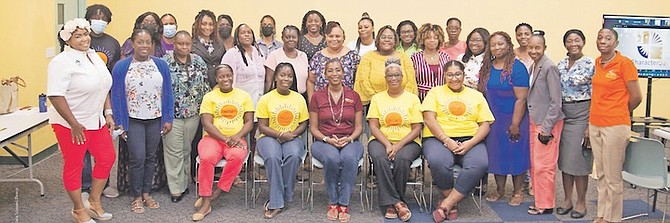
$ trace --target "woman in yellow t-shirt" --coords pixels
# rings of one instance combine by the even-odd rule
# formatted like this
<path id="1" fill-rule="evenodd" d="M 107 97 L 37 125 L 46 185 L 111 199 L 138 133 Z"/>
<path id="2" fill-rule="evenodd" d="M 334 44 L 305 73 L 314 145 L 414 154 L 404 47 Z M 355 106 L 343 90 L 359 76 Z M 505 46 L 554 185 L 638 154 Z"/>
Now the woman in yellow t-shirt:
<path id="1" fill-rule="evenodd" d="M 420 134 L 423 120 L 420 109 L 420 101 L 415 92 L 408 92 L 403 89 L 403 74 L 399 58 L 390 58 L 386 61 L 385 72 L 385 77 L 388 89 L 372 96 L 367 117 L 372 135 L 368 148 L 374 167 L 374 171 L 379 183 L 379 205 L 386 208 L 385 218 L 391 219 L 398 218 L 403 221 L 408 221 L 412 215 L 405 202 L 404 195 L 412 161 L 418 158 L 421 153 Z M 410 79 L 414 77 L 405 73 Z"/>
<path id="2" fill-rule="evenodd" d="M 270 198 L 264 205 L 264 217 L 268 219 L 273 218 L 283 210 L 285 201 L 292 202 L 297 171 L 301 164 L 301 158 L 306 152 L 304 142 L 298 137 L 306 130 L 309 114 L 305 100 L 302 95 L 296 92 L 295 73 L 293 66 L 289 63 L 282 62 L 278 64 L 273 73 L 276 88 L 267 93 L 260 98 L 257 107 L 257 115 L 261 136 L 257 144 L 257 151 L 263 159 L 270 186 Z"/>
<path id="3" fill-rule="evenodd" d="M 457 204 L 479 184 L 479 180 L 485 175 L 488 168 L 488 156 L 484 140 L 490 129 L 490 123 L 494 121 L 494 117 L 484 96 L 476 90 L 464 86 L 465 66 L 459 61 L 453 60 L 446 63 L 444 67 L 446 84 L 432 88 L 427 94 L 422 106 L 424 120 L 426 124 L 423 134 L 423 139 L 424 154 L 431 169 L 431 173 L 435 183 L 446 198 L 438 203 L 438 207 L 433 213 L 433 217 L 436 222 L 440 222 L 446 219 L 453 220 L 457 218 Z M 453 167 L 456 163 L 463 167 L 458 179 L 454 180 Z"/>
<path id="4" fill-rule="evenodd" d="M 211 212 L 211 201 L 221 195 L 223 191 L 229 192 L 235 178 L 240 172 L 248 151 L 245 137 L 252 130 L 254 110 L 250 95 L 244 91 L 233 87 L 233 71 L 230 66 L 223 64 L 215 68 L 217 87 L 204 96 L 200 109 L 201 120 L 205 134 L 198 144 L 198 149 L 200 160 L 200 166 L 198 170 L 198 182 L 202 185 L 197 189 L 200 197 L 194 205 L 200 209 L 192 217 L 192 221 L 199 221 Z M 227 162 L 219 181 L 216 190 L 212 192 L 215 165 L 224 157 Z"/>
<path id="5" fill-rule="evenodd" d="M 361 57 L 360 63 L 357 69 L 355 78 L 354 89 L 359 94 L 364 105 L 369 104 L 372 96 L 380 92 L 385 92 L 388 88 L 388 79 L 385 79 L 386 62 L 388 58 L 399 58 L 399 64 L 401 72 L 404 76 L 401 81 L 401 85 L 403 90 L 416 95 L 418 91 L 414 68 L 410 57 L 404 53 L 396 50 L 397 38 L 396 33 L 392 27 L 388 25 L 383 27 L 379 31 L 375 41 L 376 50 L 367 53 Z"/>

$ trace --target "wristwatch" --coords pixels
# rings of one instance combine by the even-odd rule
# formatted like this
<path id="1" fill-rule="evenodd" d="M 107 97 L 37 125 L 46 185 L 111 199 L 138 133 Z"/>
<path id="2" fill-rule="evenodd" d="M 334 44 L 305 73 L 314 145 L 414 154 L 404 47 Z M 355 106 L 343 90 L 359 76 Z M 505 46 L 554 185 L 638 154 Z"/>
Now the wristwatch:
<path id="1" fill-rule="evenodd" d="M 105 109 L 103 113 L 104 113 L 104 116 L 111 115 L 113 115 L 113 113 L 112 109 Z"/>
<path id="2" fill-rule="evenodd" d="M 327 136 L 326 136 L 324 137 L 323 137 L 322 141 L 325 143 L 327 143 L 327 139 L 331 138 Z"/>

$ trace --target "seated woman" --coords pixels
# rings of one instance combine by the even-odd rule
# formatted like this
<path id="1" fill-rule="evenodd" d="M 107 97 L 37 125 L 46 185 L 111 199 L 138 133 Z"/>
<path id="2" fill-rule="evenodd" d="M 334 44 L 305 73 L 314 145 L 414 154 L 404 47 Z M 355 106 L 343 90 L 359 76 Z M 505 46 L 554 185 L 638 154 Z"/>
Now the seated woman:
<path id="1" fill-rule="evenodd" d="M 211 201 L 219 196 L 223 192 L 229 192 L 235 178 L 240 172 L 247 153 L 247 144 L 244 137 L 253 129 L 253 118 L 254 108 L 248 93 L 233 87 L 233 69 L 229 66 L 224 64 L 217 66 L 216 71 L 217 88 L 208 93 L 204 97 L 200 108 L 201 122 L 206 133 L 200 141 L 198 147 L 201 165 L 198 170 L 198 180 L 201 185 L 198 189 L 200 197 L 194 205 L 200 209 L 192 217 L 192 221 L 200 221 L 211 212 Z M 224 157 L 227 162 L 214 192 L 212 192 L 215 165 Z"/>
<path id="2" fill-rule="evenodd" d="M 338 220 L 342 222 L 349 222 L 350 218 L 348 207 L 358 169 L 358 162 L 363 156 L 363 146 L 358 140 L 363 128 L 362 113 L 362 104 L 357 93 L 343 85 L 344 69 L 339 59 L 335 58 L 328 61 L 325 66 L 325 75 L 328 80 L 327 87 L 315 92 L 309 107 L 310 121 L 310 131 L 316 140 L 312 147 L 312 155 L 324 165 L 324 175 L 329 201 L 327 220 Z"/>
<path id="3" fill-rule="evenodd" d="M 296 92 L 295 73 L 293 66 L 289 63 L 279 63 L 275 69 L 274 76 L 276 88 L 261 97 L 258 102 L 257 111 L 257 116 L 261 135 L 257 143 L 257 151 L 263 159 L 270 186 L 270 198 L 264 205 L 264 216 L 268 219 L 273 218 L 283 210 L 286 201 L 291 203 L 298 169 L 301 164 L 301 159 L 305 152 L 305 146 L 300 136 L 307 127 L 306 121 L 309 117 L 305 100 L 300 94 Z"/>
<path id="4" fill-rule="evenodd" d="M 386 207 L 385 218 L 390 219 L 399 218 L 403 221 L 409 221 L 411 213 L 404 199 L 405 190 L 412 161 L 418 158 L 421 153 L 420 134 L 423 120 L 420 109 L 420 102 L 415 93 L 403 90 L 403 75 L 413 79 L 413 73 L 403 73 L 399 58 L 389 58 L 386 63 L 385 74 L 388 89 L 372 96 L 367 117 L 372 135 L 368 148 L 374 166 L 374 170 L 379 186 L 379 206 Z"/>
<path id="5" fill-rule="evenodd" d="M 484 140 L 490 129 L 490 123 L 495 120 L 483 95 L 476 90 L 464 86 L 464 64 L 457 60 L 453 60 L 446 63 L 444 68 L 445 72 L 446 85 L 435 87 L 430 90 L 423 102 L 422 109 L 426 126 L 423 133 L 424 154 L 431 169 L 432 179 L 446 198 L 438 203 L 438 207 L 433 213 L 433 217 L 436 222 L 440 222 L 446 219 L 453 220 L 457 218 L 457 212 L 456 208 L 459 202 L 478 185 L 479 180 L 485 175 L 488 168 L 488 157 Z M 453 167 L 456 163 L 463 167 L 458 178 L 454 181 L 453 172 Z"/>

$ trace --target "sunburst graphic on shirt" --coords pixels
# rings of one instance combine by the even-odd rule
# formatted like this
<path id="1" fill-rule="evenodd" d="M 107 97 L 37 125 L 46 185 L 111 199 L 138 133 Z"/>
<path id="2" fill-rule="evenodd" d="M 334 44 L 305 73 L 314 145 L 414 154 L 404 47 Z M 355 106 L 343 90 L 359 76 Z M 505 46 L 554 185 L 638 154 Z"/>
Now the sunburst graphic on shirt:
<path id="1" fill-rule="evenodd" d="M 466 119 L 468 117 L 473 114 L 474 110 L 472 103 L 457 97 L 457 98 L 448 99 L 444 102 L 444 106 L 442 106 L 442 112 L 448 116 L 452 120 L 457 120 L 461 121 Z"/>
<path id="2" fill-rule="evenodd" d="M 296 108 L 290 105 L 280 105 L 273 108 L 270 119 L 270 127 L 281 132 L 285 132 L 292 131 L 294 125 L 297 121 L 298 115 L 299 113 Z"/>
<path id="3" fill-rule="evenodd" d="M 409 115 L 406 109 L 402 109 L 398 107 L 393 106 L 385 109 L 381 113 L 381 117 L 380 121 L 382 126 L 386 126 L 389 131 L 399 131 L 401 128 L 409 125 Z"/>
<path id="4" fill-rule="evenodd" d="M 96 46 L 92 49 L 98 54 L 105 64 L 107 64 L 109 59 L 109 58 L 112 54 L 109 50 L 109 49 L 102 47 Z"/>
<path id="5" fill-rule="evenodd" d="M 643 57 L 647 59 L 662 59 L 662 55 L 663 43 L 660 34 L 650 31 L 645 31 L 638 33 L 637 40 L 637 50 L 639 54 Z"/>
<path id="6" fill-rule="evenodd" d="M 218 103 L 216 108 L 219 112 L 218 116 L 223 118 L 219 119 L 220 124 L 225 125 L 229 125 L 234 123 L 234 121 L 240 119 L 243 113 L 242 111 L 243 109 L 242 105 L 238 102 L 231 100 L 225 100 L 224 102 Z"/>

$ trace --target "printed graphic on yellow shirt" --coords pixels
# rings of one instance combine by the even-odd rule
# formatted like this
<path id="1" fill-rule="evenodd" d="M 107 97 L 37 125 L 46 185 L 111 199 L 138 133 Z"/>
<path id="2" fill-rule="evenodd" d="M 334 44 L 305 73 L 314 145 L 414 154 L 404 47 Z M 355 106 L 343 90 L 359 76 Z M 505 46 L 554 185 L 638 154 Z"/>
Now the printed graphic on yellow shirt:
<path id="1" fill-rule="evenodd" d="M 380 121 L 382 122 L 381 125 L 387 127 L 388 130 L 393 132 L 398 131 L 405 125 L 409 126 L 410 121 L 409 119 L 409 115 L 406 110 L 401 109 L 397 107 L 388 107 L 381 112 L 381 116 L 383 117 Z"/>
<path id="2" fill-rule="evenodd" d="M 449 119 L 456 121 L 456 120 L 461 121 L 466 120 L 469 116 L 473 114 L 474 106 L 470 103 L 459 98 L 453 98 L 445 102 L 445 106 L 443 106 L 442 111 L 443 113 L 448 115 Z"/>
<path id="3" fill-rule="evenodd" d="M 236 120 L 240 120 L 243 113 L 238 111 L 244 110 L 242 106 L 239 102 L 231 100 L 226 100 L 216 105 L 219 112 L 220 117 L 224 117 L 219 119 L 219 123 L 216 124 L 225 125 L 232 125 Z"/>
<path id="4" fill-rule="evenodd" d="M 270 119 L 270 126 L 271 128 L 281 132 L 286 132 L 294 130 L 294 125 L 296 125 L 298 121 L 297 119 L 298 115 L 298 111 L 293 106 L 287 105 L 281 105 L 274 108 L 272 112 L 272 115 Z"/>

